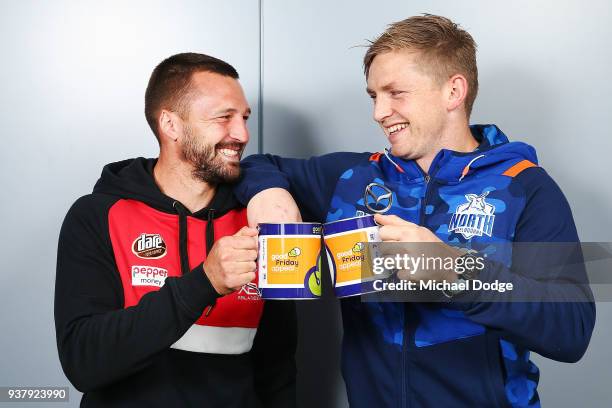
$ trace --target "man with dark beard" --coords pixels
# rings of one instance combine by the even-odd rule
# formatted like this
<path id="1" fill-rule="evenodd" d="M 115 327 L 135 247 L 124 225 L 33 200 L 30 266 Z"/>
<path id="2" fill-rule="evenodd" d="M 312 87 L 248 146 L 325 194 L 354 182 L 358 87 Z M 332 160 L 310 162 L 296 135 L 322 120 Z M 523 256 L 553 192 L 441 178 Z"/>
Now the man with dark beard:
<path id="1" fill-rule="evenodd" d="M 286 302 L 262 302 L 255 281 L 257 246 L 257 230 L 247 227 L 246 211 L 234 200 L 232 184 L 240 175 L 239 160 L 249 137 L 246 122 L 251 112 L 233 67 L 225 62 L 203 54 L 183 53 L 164 60 L 153 71 L 145 95 L 145 116 L 160 145 L 159 159 L 132 159 L 106 165 L 92 193 L 78 199 L 69 211 L 60 232 L 55 293 L 55 319 L 59 357 L 65 373 L 74 386 L 84 393 L 81 406 L 145 407 L 188 406 L 211 407 L 295 407 L 295 362 L 296 330 L 293 304 Z"/>

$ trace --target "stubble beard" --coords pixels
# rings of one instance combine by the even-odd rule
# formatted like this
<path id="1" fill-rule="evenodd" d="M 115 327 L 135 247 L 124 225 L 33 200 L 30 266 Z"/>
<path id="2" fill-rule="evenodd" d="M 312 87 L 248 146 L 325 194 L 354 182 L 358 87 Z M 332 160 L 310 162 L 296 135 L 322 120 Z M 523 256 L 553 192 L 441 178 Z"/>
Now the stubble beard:
<path id="1" fill-rule="evenodd" d="M 182 148 L 182 157 L 193 166 L 192 177 L 197 180 L 205 182 L 212 185 L 216 185 L 224 183 L 234 183 L 240 178 L 240 168 L 238 163 L 228 163 L 216 153 L 215 145 L 203 145 L 199 144 L 190 127 L 186 126 L 184 130 L 185 137 L 185 141 Z"/>

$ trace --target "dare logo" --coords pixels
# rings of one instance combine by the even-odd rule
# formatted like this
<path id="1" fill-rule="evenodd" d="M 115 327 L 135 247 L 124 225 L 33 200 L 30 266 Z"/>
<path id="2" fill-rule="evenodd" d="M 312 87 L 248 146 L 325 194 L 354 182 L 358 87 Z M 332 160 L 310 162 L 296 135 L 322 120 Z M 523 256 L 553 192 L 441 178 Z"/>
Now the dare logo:
<path id="1" fill-rule="evenodd" d="M 159 259 L 166 255 L 167 251 L 165 242 L 160 234 L 149 234 L 143 233 L 133 242 L 132 249 L 133 253 L 140 258 L 147 259 Z"/>

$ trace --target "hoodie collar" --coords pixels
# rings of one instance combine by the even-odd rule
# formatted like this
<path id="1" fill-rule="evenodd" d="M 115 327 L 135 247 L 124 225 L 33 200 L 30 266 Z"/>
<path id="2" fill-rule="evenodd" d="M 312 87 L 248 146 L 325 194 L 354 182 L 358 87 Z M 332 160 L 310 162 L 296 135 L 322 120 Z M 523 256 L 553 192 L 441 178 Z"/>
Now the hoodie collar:
<path id="1" fill-rule="evenodd" d="M 153 168 L 157 162 L 157 158 L 144 158 L 140 157 L 108 164 L 103 168 L 102 173 L 94 188 L 93 192 L 117 196 L 126 199 L 134 199 L 142 202 L 160 211 L 177 214 L 177 202 L 186 215 L 191 215 L 201 218 L 208 218 L 210 212 L 214 213 L 214 218 L 220 217 L 230 210 L 239 206 L 238 202 L 233 195 L 232 186 L 228 184 L 221 184 L 217 186 L 215 195 L 207 207 L 196 212 L 192 213 L 176 200 L 162 193 L 155 181 L 153 175 Z"/>
<path id="2" fill-rule="evenodd" d="M 469 128 L 480 145 L 472 152 L 459 152 L 443 149 L 437 154 L 432 162 L 428 175 L 422 170 L 414 160 L 405 160 L 392 155 L 387 151 L 381 161 L 381 166 L 387 175 L 392 179 L 402 179 L 414 182 L 423 182 L 430 178 L 434 178 L 438 181 L 448 183 L 456 183 L 461 181 L 466 177 L 479 169 L 515 159 L 519 161 L 525 159 L 537 164 L 537 157 L 534 148 L 522 142 L 509 142 L 507 137 L 496 125 L 473 125 Z"/>

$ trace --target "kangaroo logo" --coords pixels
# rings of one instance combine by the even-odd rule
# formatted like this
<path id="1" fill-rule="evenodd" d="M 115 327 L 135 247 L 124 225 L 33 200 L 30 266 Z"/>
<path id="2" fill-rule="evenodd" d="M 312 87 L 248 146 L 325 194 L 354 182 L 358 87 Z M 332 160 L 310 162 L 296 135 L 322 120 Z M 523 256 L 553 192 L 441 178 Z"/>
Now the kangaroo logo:
<path id="1" fill-rule="evenodd" d="M 490 192 L 486 192 L 479 195 L 473 194 L 466 194 L 465 197 L 468 202 L 458 206 L 455 212 L 452 216 L 449 224 L 448 231 L 462 234 L 466 240 L 476 236 L 482 236 L 484 235 L 491 236 L 495 218 L 495 207 L 491 204 L 487 203 L 485 199 Z"/>

